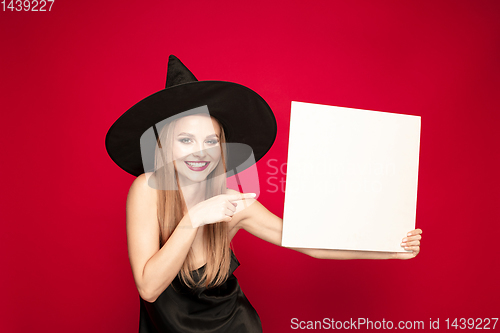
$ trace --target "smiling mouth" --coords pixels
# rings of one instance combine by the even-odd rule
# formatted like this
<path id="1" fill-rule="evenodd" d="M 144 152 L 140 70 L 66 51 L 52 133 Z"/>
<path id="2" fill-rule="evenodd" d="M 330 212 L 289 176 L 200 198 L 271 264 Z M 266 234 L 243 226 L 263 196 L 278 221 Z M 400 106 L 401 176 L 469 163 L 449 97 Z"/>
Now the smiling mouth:
<path id="1" fill-rule="evenodd" d="M 206 161 L 185 161 L 185 163 L 190 170 L 197 171 L 201 171 L 205 170 L 208 166 L 210 162 Z"/>

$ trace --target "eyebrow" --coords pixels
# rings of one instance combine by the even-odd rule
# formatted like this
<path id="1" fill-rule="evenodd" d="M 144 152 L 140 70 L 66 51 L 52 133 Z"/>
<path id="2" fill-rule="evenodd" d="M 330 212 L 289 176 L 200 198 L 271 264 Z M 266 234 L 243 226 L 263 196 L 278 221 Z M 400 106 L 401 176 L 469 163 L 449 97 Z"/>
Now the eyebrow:
<path id="1" fill-rule="evenodd" d="M 182 132 L 177 135 L 179 136 L 183 136 L 183 135 L 185 136 L 194 137 L 194 135 L 189 133 L 183 132 Z M 212 135 L 208 135 L 207 138 L 210 137 L 215 137 L 219 138 L 219 135 L 217 134 L 210 134 Z"/>

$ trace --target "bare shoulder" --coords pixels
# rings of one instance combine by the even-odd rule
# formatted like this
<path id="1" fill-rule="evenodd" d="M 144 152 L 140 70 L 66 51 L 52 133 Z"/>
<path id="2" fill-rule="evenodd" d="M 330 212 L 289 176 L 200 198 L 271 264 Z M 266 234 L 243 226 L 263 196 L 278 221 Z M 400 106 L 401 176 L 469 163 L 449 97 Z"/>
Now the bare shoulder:
<path id="1" fill-rule="evenodd" d="M 126 206 L 127 212 L 127 223 L 132 220 L 144 221 L 138 217 L 147 215 L 148 216 L 156 212 L 157 196 L 157 190 L 151 187 L 149 183 L 150 178 L 148 174 L 142 174 L 136 178 L 131 185 L 128 193 Z M 133 218 L 137 216 L 137 220 Z"/>
<path id="2" fill-rule="evenodd" d="M 150 191 L 151 193 L 156 192 L 155 187 L 155 179 L 153 173 L 149 172 L 148 173 L 144 173 L 140 175 L 133 181 L 131 186 L 131 190 Z"/>
<path id="3" fill-rule="evenodd" d="M 132 183 L 130 188 L 128 197 L 134 199 L 145 196 L 149 197 L 156 196 L 156 189 L 151 186 L 154 182 L 154 178 L 152 177 L 152 173 L 144 173 L 137 177 Z"/>

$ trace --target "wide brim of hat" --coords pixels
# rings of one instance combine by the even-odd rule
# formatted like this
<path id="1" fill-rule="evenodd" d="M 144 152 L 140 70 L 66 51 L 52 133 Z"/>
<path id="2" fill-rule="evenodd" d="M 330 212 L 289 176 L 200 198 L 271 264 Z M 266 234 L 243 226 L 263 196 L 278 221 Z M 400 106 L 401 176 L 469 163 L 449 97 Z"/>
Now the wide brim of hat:
<path id="1" fill-rule="evenodd" d="M 262 97 L 252 90 L 242 85 L 230 82 L 220 81 L 196 81 L 167 88 L 145 98 L 126 111 L 109 129 L 105 141 L 107 151 L 112 160 L 122 169 L 135 176 L 139 176 L 145 172 L 142 158 L 140 140 L 143 133 L 157 123 L 186 111 L 206 105 L 210 115 L 216 118 L 223 126 L 227 143 L 244 143 L 252 148 L 246 152 L 228 150 L 227 159 L 227 169 L 240 171 L 249 166 L 241 167 L 253 151 L 255 161 L 260 160 L 270 149 L 275 139 L 277 131 L 276 119 L 270 107 Z"/>

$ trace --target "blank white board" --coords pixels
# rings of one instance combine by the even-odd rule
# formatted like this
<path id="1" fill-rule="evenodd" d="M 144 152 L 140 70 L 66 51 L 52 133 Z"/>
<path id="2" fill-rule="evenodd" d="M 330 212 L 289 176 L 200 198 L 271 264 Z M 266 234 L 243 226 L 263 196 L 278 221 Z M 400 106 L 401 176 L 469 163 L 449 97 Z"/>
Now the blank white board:
<path id="1" fill-rule="evenodd" d="M 293 101 L 291 108 L 290 132 L 287 167 L 282 246 L 291 247 L 377 251 L 406 252 L 399 244 L 407 233 L 415 228 L 421 118 L 417 116 L 323 105 Z"/>

